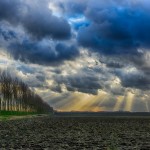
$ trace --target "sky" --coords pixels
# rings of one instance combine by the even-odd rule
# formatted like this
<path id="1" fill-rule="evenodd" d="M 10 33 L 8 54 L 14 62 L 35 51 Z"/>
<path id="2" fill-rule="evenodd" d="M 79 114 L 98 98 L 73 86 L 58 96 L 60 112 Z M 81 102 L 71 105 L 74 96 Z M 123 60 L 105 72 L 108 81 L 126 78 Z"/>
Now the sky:
<path id="1" fill-rule="evenodd" d="M 12 76 L 17 76 L 30 86 L 30 88 L 37 93 L 56 110 L 61 111 L 132 111 L 149 112 L 150 108 L 150 10 L 149 8 L 150 4 L 149 0 L 73 0 L 0 0 L 0 68 L 8 70 Z"/>

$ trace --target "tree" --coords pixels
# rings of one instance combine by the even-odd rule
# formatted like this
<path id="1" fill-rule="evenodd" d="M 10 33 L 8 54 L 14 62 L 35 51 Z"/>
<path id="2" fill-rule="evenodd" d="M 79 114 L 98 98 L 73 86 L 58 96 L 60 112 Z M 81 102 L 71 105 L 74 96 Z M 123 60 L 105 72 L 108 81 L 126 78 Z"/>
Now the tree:
<path id="1" fill-rule="evenodd" d="M 44 113 L 49 112 L 53 112 L 53 109 L 45 102 L 44 102 L 40 96 L 36 94 L 32 91 L 30 89 L 26 84 L 17 78 L 13 78 L 8 72 L 4 71 L 0 71 L 0 110 L 11 111 L 20 111 L 31 112 Z"/>

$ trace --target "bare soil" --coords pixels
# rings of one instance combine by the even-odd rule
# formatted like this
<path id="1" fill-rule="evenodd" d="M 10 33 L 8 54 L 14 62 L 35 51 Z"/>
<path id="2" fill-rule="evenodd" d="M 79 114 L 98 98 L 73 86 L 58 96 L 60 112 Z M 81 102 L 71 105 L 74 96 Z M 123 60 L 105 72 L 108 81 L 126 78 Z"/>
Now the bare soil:
<path id="1" fill-rule="evenodd" d="M 84 149 L 93 150 L 133 150 L 131 149 L 140 150 L 150 150 L 150 118 L 126 117 L 122 118 L 122 117 L 107 118 L 101 117 L 84 117 L 86 118 L 80 117 L 51 117 L 44 116 L 40 117 L 37 117 L 20 119 L 3 121 L 0 122 L 0 150 L 7 149 L 5 150 L 13 149 L 17 150 L 21 149 L 28 150 L 60 150 L 80 150 Z"/>

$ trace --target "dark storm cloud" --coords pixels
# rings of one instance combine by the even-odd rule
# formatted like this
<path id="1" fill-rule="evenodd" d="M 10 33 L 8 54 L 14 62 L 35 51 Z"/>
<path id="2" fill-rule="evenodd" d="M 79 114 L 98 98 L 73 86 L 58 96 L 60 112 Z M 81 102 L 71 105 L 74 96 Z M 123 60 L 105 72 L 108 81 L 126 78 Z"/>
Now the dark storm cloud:
<path id="1" fill-rule="evenodd" d="M 73 91 L 73 92 L 77 91 L 79 92 L 92 94 L 96 95 L 98 93 L 98 89 L 101 89 L 102 88 L 100 83 L 99 82 L 99 78 L 96 76 L 92 76 L 88 75 L 90 76 L 80 73 L 79 74 L 65 77 L 56 77 L 55 80 L 58 84 L 65 84 L 66 87 L 68 91 Z"/>
<path id="2" fill-rule="evenodd" d="M 150 80 L 149 76 L 143 73 L 144 72 L 137 71 L 139 72 L 124 73 L 122 73 L 118 74 L 118 76 L 121 80 L 122 86 L 126 87 L 126 88 L 130 87 L 128 88 L 132 88 L 144 90 L 149 90 L 150 88 Z"/>
<path id="3" fill-rule="evenodd" d="M 35 7 L 35 10 L 32 10 L 32 7 L 31 9 L 27 15 L 25 17 L 23 21 L 23 24 L 26 30 L 35 37 L 40 38 L 47 37 L 55 39 L 68 39 L 71 35 L 71 29 L 68 23 L 65 19 L 56 17 L 51 14 L 50 10 L 37 10 Z"/>
<path id="4" fill-rule="evenodd" d="M 36 75 L 36 77 L 39 81 L 44 82 L 45 82 L 46 79 L 45 76 L 41 75 Z"/>
<path id="5" fill-rule="evenodd" d="M 0 39 L 1 43 L 0 46 L 7 50 L 7 51 L 14 59 L 22 61 L 28 63 L 34 63 L 44 65 L 59 64 L 63 62 L 61 61 L 73 59 L 80 54 L 79 53 L 76 45 L 69 43 L 64 44 L 65 41 L 59 42 L 61 40 L 65 40 L 71 37 L 71 28 L 68 22 L 62 17 L 57 17 L 53 15 L 51 11 L 48 7 L 49 1 L 47 0 L 40 1 L 40 0 L 27 1 L 19 0 L 0 0 Z"/>
<path id="6" fill-rule="evenodd" d="M 46 41 L 35 41 L 23 40 L 23 42 L 19 43 L 17 42 L 10 45 L 9 44 L 8 52 L 12 55 L 14 59 L 24 61 L 22 62 L 30 63 L 28 62 L 43 65 L 52 65 L 59 64 L 63 61 L 66 60 L 70 60 L 76 58 L 79 54 L 77 47 L 74 45 L 69 46 L 63 43 L 57 43 L 55 47 L 51 47 L 51 43 L 50 43 Z"/>
<path id="7" fill-rule="evenodd" d="M 19 13 L 19 8 L 22 8 L 23 5 L 21 5 L 21 1 L 19 0 L 12 0 L 14 1 L 10 0 L 1 0 L 0 3 L 0 20 L 6 20 L 12 23 L 16 23 L 19 18 L 20 18 Z"/>
<path id="8" fill-rule="evenodd" d="M 54 2 L 56 3 L 56 4 L 59 8 L 64 13 L 68 16 L 75 16 L 81 14 L 83 14 L 86 8 L 86 6 L 88 2 L 88 0 L 84 0 L 80 1 L 82 0 L 77 0 L 73 1 L 67 0 L 63 1 L 65 0 L 59 0 Z"/>
<path id="9" fill-rule="evenodd" d="M 126 87 L 136 88 L 144 90 L 149 90 L 150 88 L 150 79 L 148 75 L 148 77 L 144 76 L 132 75 L 134 76 L 128 76 L 122 79 L 122 85 Z"/>
<path id="10" fill-rule="evenodd" d="M 150 48 L 150 15 L 149 2 L 145 0 L 139 0 L 135 1 L 127 0 L 79 0 L 74 1 L 66 0 L 54 0 L 61 11 L 60 18 L 59 15 L 59 10 L 54 8 L 54 12 L 47 7 L 53 1 L 45 0 L 0 0 L 0 46 L 5 49 L 15 60 L 19 60 L 26 63 L 31 63 L 43 65 L 53 65 L 54 69 L 57 66 L 51 74 L 55 74 L 54 81 L 55 85 L 49 88 L 53 91 L 61 93 L 62 89 L 61 84 L 65 85 L 68 91 L 77 91 L 92 94 L 97 94 L 99 89 L 101 89 L 113 95 L 123 95 L 126 88 L 133 88 L 143 90 L 150 89 L 150 78 L 149 80 L 150 71 L 149 58 L 147 53 Z M 63 77 L 63 70 L 59 69 L 58 64 L 63 64 L 63 61 L 68 60 L 73 60 L 81 54 L 79 53 L 80 46 L 88 48 L 89 49 L 82 49 L 82 51 L 90 50 L 91 56 L 87 56 L 92 58 L 93 51 L 99 53 L 98 55 L 99 59 L 95 59 L 95 66 L 88 61 L 83 62 L 85 54 L 79 58 L 79 63 L 83 68 L 74 67 L 78 73 L 76 74 L 69 72 L 66 66 L 65 70 L 68 74 Z M 32 77 L 34 81 L 38 80 L 37 87 L 42 86 L 42 83 L 46 82 L 45 74 L 43 75 L 37 74 L 36 76 Z M 116 76 L 120 78 L 122 86 L 113 87 L 109 81 L 113 80 L 113 76 Z M 29 76 L 35 73 L 26 67 L 18 69 L 24 74 Z M 125 73 L 124 69 L 128 66 L 131 66 L 137 69 L 138 71 L 134 73 Z M 101 56 L 105 56 L 105 60 L 98 61 Z M 33 86 L 37 86 L 35 81 Z M 121 73 L 117 73 L 118 69 Z"/>
<path id="11" fill-rule="evenodd" d="M 147 6 L 147 4 L 144 0 L 143 2 L 139 0 L 135 2 L 136 3 L 127 0 L 123 1 L 107 1 L 101 0 L 103 1 L 90 1 L 85 11 L 84 12 L 85 16 L 90 20 L 90 22 L 89 26 L 85 26 L 80 28 L 78 35 L 78 40 L 80 44 L 80 45 L 105 54 L 125 54 L 127 53 L 132 54 L 137 53 L 137 49 L 140 48 L 150 48 L 150 11 Z"/>
<path id="12" fill-rule="evenodd" d="M 149 62 L 150 58 L 150 54 L 148 53 L 141 53 L 141 54 L 134 56 L 130 56 L 126 59 L 130 62 L 137 68 L 143 72 L 145 73 L 143 74 L 150 75 L 150 66 Z"/>
<path id="13" fill-rule="evenodd" d="M 77 55 L 78 57 L 79 53 L 77 47 L 75 45 L 67 46 L 66 44 L 60 43 L 58 44 L 57 44 L 55 48 L 57 53 L 57 57 L 60 59 L 68 59 L 69 60 L 70 59 L 74 59 Z"/>
<path id="14" fill-rule="evenodd" d="M 37 38 L 42 38 L 46 37 L 56 39 L 66 39 L 70 37 L 71 35 L 71 31 L 70 27 L 68 23 L 65 19 L 61 18 L 59 18 L 53 15 L 48 7 L 48 1 L 46 0 L 42 1 L 38 0 L 29 1 L 15 0 L 1 0 L 0 3 L 0 21 L 6 21 L 13 25 L 22 25 L 26 31 L 34 37 Z"/>
<path id="15" fill-rule="evenodd" d="M 6 41 L 9 41 L 13 39 L 17 38 L 17 36 L 15 32 L 11 29 L 7 29 L 4 27 L 0 25 L 0 38 Z"/>
<path id="16" fill-rule="evenodd" d="M 116 62 L 110 62 L 106 64 L 108 66 L 106 67 L 113 68 L 123 68 L 125 66 L 123 64 Z"/>

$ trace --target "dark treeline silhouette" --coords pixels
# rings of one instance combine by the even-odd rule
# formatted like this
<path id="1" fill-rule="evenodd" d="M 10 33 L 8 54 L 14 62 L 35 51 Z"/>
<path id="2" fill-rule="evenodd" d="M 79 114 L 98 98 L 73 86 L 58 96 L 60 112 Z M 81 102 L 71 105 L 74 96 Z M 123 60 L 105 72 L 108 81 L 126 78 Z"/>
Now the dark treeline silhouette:
<path id="1" fill-rule="evenodd" d="M 53 112 L 53 109 L 45 102 L 44 102 L 40 96 L 36 94 L 32 91 L 30 89 L 26 84 L 17 78 L 13 78 L 8 72 L 4 71 L 0 71 L 0 111 L 12 111 L 29 112 L 33 112 L 42 113 Z"/>
<path id="2" fill-rule="evenodd" d="M 131 117 L 131 116 L 135 117 L 139 117 L 142 116 L 140 117 L 146 116 L 144 117 L 148 116 L 148 117 L 150 116 L 150 112 L 136 112 L 120 111 L 115 111 L 111 112 L 107 111 L 97 112 L 90 112 L 86 111 L 84 112 L 78 111 L 66 112 L 62 112 L 56 111 L 53 113 L 57 116 L 62 117 L 66 116 L 64 117 L 68 116 L 69 117 Z"/>

